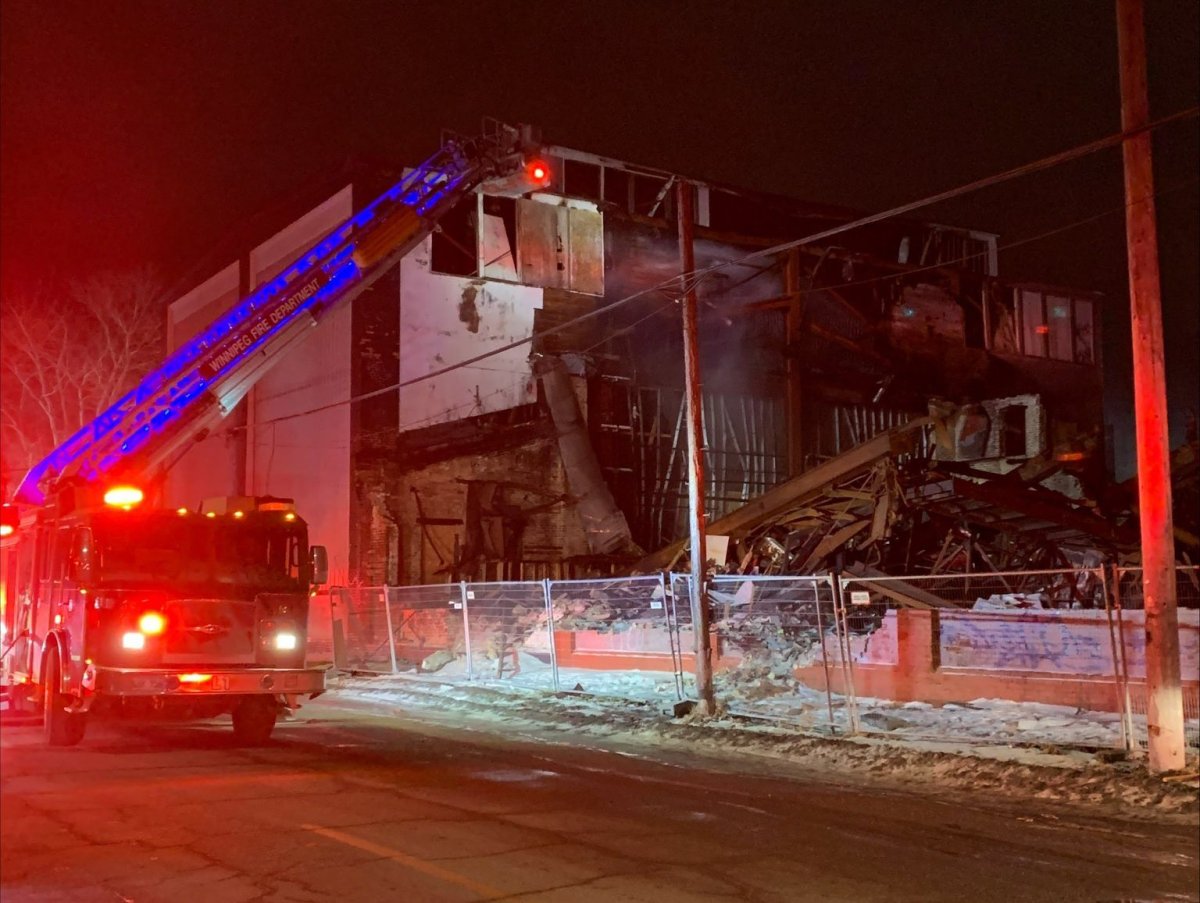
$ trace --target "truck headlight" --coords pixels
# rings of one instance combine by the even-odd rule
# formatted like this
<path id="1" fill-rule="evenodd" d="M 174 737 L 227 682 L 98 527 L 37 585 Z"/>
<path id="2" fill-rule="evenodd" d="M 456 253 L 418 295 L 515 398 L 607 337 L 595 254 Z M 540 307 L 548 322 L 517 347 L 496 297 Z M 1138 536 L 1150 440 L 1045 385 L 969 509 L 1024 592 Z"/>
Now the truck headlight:
<path id="1" fill-rule="evenodd" d="M 274 640 L 274 648 L 279 651 L 292 651 L 296 649 L 298 645 L 298 638 L 294 633 L 286 632 L 280 632 L 275 635 Z"/>
<path id="2" fill-rule="evenodd" d="M 123 634 L 121 644 L 124 649 L 137 650 L 145 649 L 145 636 L 142 632 L 127 632 Z"/>

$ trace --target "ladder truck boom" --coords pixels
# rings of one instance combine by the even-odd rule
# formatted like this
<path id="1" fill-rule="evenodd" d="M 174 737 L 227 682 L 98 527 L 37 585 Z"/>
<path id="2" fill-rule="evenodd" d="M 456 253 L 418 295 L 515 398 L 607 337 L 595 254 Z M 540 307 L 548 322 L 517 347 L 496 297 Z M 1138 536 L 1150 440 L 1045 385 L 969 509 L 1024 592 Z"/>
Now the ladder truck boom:
<path id="1" fill-rule="evenodd" d="M 446 140 L 435 154 L 315 245 L 296 257 L 280 274 L 233 307 L 170 356 L 131 391 L 34 466 L 16 489 L 15 501 L 40 506 L 50 487 L 73 479 L 93 484 L 102 478 L 144 478 L 171 462 L 189 443 L 202 436 L 244 398 L 256 381 L 329 311 L 355 297 L 433 231 L 440 217 L 484 182 L 494 182 L 497 193 L 524 193 L 548 185 L 548 167 L 529 156 L 534 150 L 527 131 L 497 124 L 478 138 Z"/>

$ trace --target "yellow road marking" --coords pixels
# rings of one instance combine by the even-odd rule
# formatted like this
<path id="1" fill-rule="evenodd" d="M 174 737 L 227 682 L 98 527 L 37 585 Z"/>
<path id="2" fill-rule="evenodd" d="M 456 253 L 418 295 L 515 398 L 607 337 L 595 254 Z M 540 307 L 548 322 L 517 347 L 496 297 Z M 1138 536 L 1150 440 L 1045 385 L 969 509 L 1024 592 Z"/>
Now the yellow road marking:
<path id="1" fill-rule="evenodd" d="M 479 882 L 435 864 L 367 840 L 361 839 L 340 831 L 315 825 L 304 824 L 304 829 L 330 839 L 365 851 L 399 863 L 434 878 L 468 889 L 486 899 L 492 899 L 505 896 L 506 892 Z"/>

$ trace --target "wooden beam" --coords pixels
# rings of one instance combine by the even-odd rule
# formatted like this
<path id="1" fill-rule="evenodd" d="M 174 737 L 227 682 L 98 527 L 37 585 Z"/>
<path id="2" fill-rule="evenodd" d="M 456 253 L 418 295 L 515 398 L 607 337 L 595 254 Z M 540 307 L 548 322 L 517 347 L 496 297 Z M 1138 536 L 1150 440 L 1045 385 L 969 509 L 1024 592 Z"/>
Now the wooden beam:
<path id="1" fill-rule="evenodd" d="M 834 484 L 863 472 L 882 458 L 910 450 L 913 434 L 933 422 L 930 417 L 922 417 L 883 433 L 775 487 L 752 501 L 709 524 L 708 531 L 714 535 L 727 535 L 738 539 L 754 528 L 795 508 Z M 670 565 L 687 546 L 687 540 L 680 540 L 646 557 L 636 564 L 636 569 L 643 572 L 659 570 Z"/>

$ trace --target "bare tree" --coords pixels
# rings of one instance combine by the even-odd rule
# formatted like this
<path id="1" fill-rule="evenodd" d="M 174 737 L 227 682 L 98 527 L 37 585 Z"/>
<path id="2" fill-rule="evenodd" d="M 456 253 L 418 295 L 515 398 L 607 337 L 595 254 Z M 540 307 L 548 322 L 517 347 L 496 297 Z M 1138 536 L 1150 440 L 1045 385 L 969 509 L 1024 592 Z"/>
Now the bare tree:
<path id="1" fill-rule="evenodd" d="M 126 272 L 102 274 L 86 280 L 43 286 L 28 292 L 5 292 L 0 308 L 0 447 L 3 451 L 3 478 L 8 490 L 33 465 L 117 400 L 162 359 L 164 344 L 164 316 L 161 284 L 149 268 Z"/>

